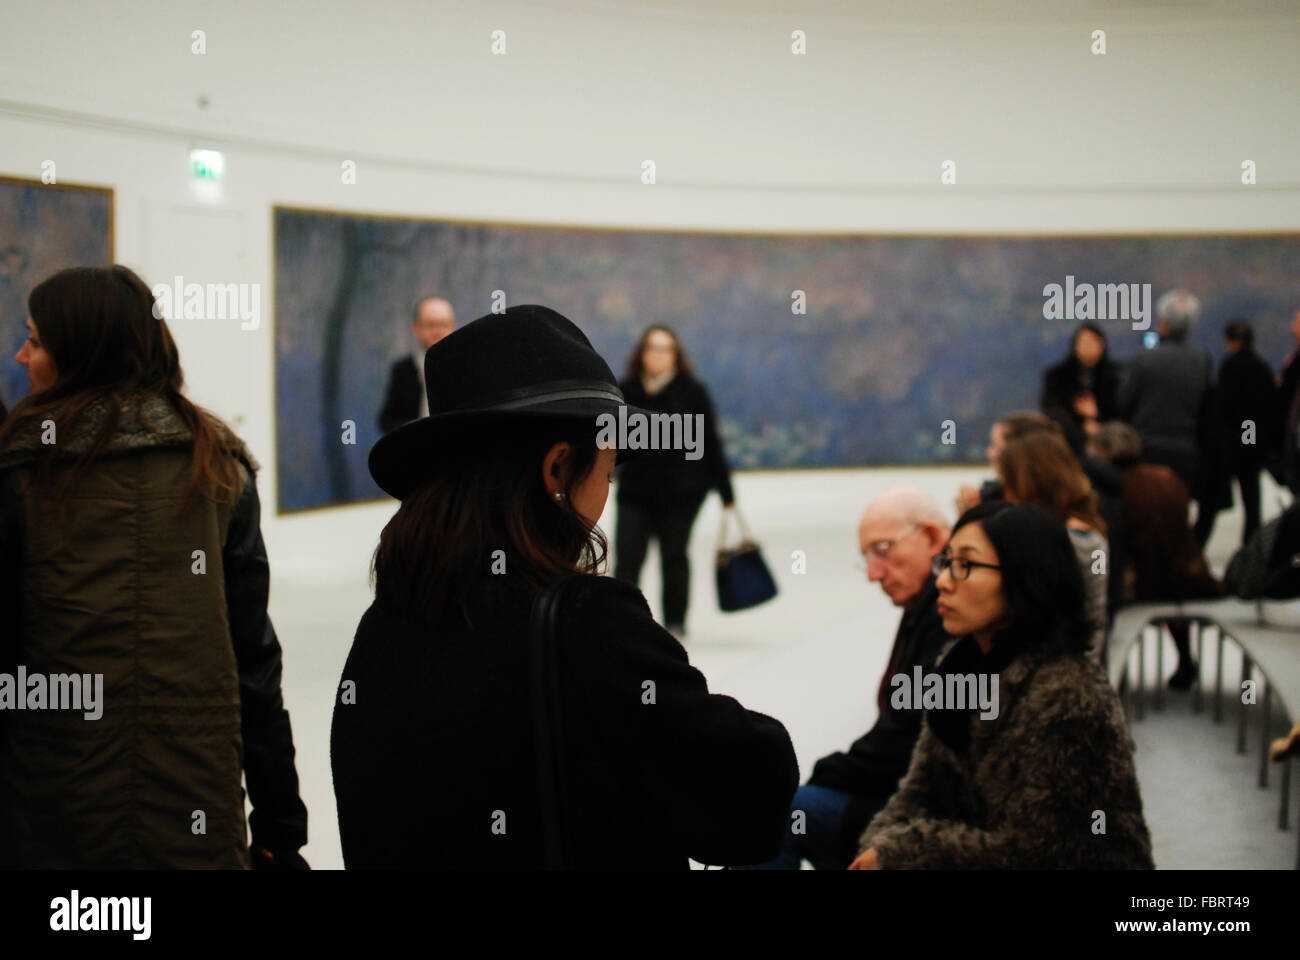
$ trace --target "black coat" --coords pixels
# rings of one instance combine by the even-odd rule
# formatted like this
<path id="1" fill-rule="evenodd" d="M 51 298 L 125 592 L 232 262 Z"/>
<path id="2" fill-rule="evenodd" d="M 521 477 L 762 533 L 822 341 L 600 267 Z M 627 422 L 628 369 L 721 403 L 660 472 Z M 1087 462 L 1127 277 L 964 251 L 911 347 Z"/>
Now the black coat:
<path id="1" fill-rule="evenodd" d="M 343 674 L 343 690 L 354 683 L 355 703 L 337 695 L 331 738 L 331 757 L 344 862 L 348 868 L 534 868 L 544 864 L 527 656 L 530 596 L 522 586 L 493 577 L 470 603 L 472 627 L 425 627 L 373 605 L 361 619 Z M 562 772 L 561 816 L 568 829 L 566 863 L 586 867 L 685 867 L 688 857 L 710 864 L 742 865 L 776 857 L 789 827 L 789 805 L 798 783 L 798 767 L 789 737 L 781 723 L 746 708 L 730 697 L 709 693 L 704 676 L 691 666 L 681 645 L 654 620 L 640 591 L 610 577 L 582 576 L 566 588 L 560 618 L 561 713 L 567 763 Z"/>
<path id="2" fill-rule="evenodd" d="M 916 605 L 904 614 L 897 630 L 891 659 L 882 678 L 885 693 L 876 722 L 870 730 L 852 744 L 847 752 L 837 752 L 822 758 L 815 765 L 808 783 L 853 794 L 844 818 L 844 839 L 850 847 L 874 814 L 884 806 L 907 771 L 921 727 L 923 711 L 895 708 L 890 701 L 889 677 L 902 673 L 910 677 L 915 666 L 920 665 L 925 673 L 932 672 L 940 652 L 949 639 L 937 610 L 938 592 L 931 577 L 917 598 Z"/>
<path id="3" fill-rule="evenodd" d="M 1195 462 L 1201 445 L 1210 390 L 1212 385 L 1212 357 L 1202 348 L 1183 340 L 1164 339 L 1152 350 L 1141 352 L 1132 360 L 1120 384 L 1117 415 L 1131 424 L 1141 436 L 1144 454 L 1155 462 L 1157 456 L 1181 455 Z M 1192 480 L 1192 476 L 1185 476 L 1184 483 Z"/>
<path id="4" fill-rule="evenodd" d="M 1246 466 L 1262 466 L 1279 433 L 1277 421 L 1277 391 L 1272 371 L 1265 361 L 1251 349 L 1245 347 L 1223 360 L 1218 377 L 1218 402 L 1224 440 L 1224 450 L 1230 464 Z M 1255 443 L 1251 445 L 1242 444 L 1243 422 L 1248 420 L 1255 424 Z"/>
<path id="5" fill-rule="evenodd" d="M 385 435 L 419 416 L 422 389 L 418 371 L 413 357 L 408 356 L 392 363 L 384 405 L 378 419 L 378 426 Z"/>
<path id="6" fill-rule="evenodd" d="M 1061 424 L 1071 448 L 1078 454 L 1082 451 L 1086 437 L 1083 418 L 1074 411 L 1075 400 L 1084 392 L 1081 364 L 1071 355 L 1046 371 L 1040 396 L 1040 409 L 1047 415 Z M 1093 367 L 1091 391 L 1097 403 L 1099 423 L 1116 417 L 1119 376 L 1117 368 L 1107 359 Z"/>
<path id="7" fill-rule="evenodd" d="M 712 402 L 704 386 L 688 374 L 679 371 L 664 388 L 654 395 L 649 395 L 639 379 L 626 380 L 619 384 L 627 403 L 658 413 L 691 415 L 702 414 L 704 430 L 701 459 L 688 461 L 681 450 L 647 450 L 621 467 L 618 478 L 618 499 L 636 503 L 657 503 L 665 501 L 702 499 L 711 489 L 717 489 L 725 506 L 734 503 L 734 493 Z"/>
<path id="8" fill-rule="evenodd" d="M 1300 596 L 1300 504 L 1294 504 L 1282 514 L 1255 532 L 1251 537 L 1230 559 L 1224 578 L 1224 586 L 1230 592 L 1244 599 L 1292 599 Z"/>
<path id="9" fill-rule="evenodd" d="M 1297 403 L 1297 396 L 1300 392 L 1300 347 L 1299 345 L 1285 365 L 1280 378 L 1276 419 L 1279 435 L 1276 441 L 1277 455 L 1280 465 L 1281 480 L 1288 484 L 1293 492 L 1300 492 L 1300 459 L 1297 455 L 1298 451 L 1297 434 L 1300 430 L 1300 425 L 1291 415 Z"/>

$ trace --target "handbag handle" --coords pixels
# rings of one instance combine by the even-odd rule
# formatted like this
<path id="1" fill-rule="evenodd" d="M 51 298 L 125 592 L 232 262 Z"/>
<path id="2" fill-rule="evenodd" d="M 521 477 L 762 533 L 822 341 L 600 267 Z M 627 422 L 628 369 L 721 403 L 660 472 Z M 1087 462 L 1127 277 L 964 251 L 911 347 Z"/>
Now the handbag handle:
<path id="1" fill-rule="evenodd" d="M 752 535 L 738 506 L 733 506 L 732 510 L 723 509 L 717 544 L 717 553 L 722 553 L 725 548 L 727 530 L 728 526 L 729 514 L 734 513 L 739 526 L 743 543 L 753 541 Z"/>
<path id="2" fill-rule="evenodd" d="M 559 612 L 563 588 L 573 577 L 566 577 L 545 588 L 535 596 L 530 613 L 528 658 L 535 754 L 537 769 L 545 864 L 548 869 L 564 869 L 564 834 L 559 799 L 562 794 L 562 775 L 564 756 L 562 737 L 562 718 L 559 684 L 558 642 Z"/>

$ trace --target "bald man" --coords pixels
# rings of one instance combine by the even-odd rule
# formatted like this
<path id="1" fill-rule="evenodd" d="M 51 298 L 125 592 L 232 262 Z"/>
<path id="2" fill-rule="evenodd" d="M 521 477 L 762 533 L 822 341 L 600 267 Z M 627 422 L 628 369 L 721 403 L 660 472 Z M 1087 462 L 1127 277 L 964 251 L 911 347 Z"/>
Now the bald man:
<path id="1" fill-rule="evenodd" d="M 384 405 L 379 417 L 379 428 L 386 434 L 407 422 L 428 415 L 427 398 L 425 389 L 423 360 L 425 351 L 455 329 L 454 309 L 447 300 L 437 297 L 424 297 L 416 303 L 413 315 L 412 332 L 419 346 L 409 355 L 395 362 L 392 366 Z"/>
<path id="2" fill-rule="evenodd" d="M 845 869 L 858 854 L 858 838 L 874 814 L 883 807 L 906 772 L 921 728 L 922 712 L 892 707 L 890 678 L 898 674 L 910 675 L 917 664 L 930 673 L 944 644 L 948 639 L 937 611 L 937 592 L 931 570 L 932 557 L 941 551 L 950 535 L 950 525 L 936 501 L 917 488 L 901 487 L 884 492 L 869 504 L 859 525 L 859 542 L 869 581 L 876 582 L 903 613 L 884 675 L 872 692 L 880 712 L 874 726 L 844 753 L 834 753 L 818 761 L 808 784 L 799 787 L 792 804 L 792 812 L 803 811 L 804 834 L 789 833 L 781 856 L 761 867 L 772 869 L 798 869 L 805 858 L 817 869 Z"/>

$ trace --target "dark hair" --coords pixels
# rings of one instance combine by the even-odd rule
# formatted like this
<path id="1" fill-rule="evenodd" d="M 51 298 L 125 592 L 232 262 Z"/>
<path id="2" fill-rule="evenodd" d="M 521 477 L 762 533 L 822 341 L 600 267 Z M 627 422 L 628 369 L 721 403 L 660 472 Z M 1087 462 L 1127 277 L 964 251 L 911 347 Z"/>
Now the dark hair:
<path id="1" fill-rule="evenodd" d="M 995 644 L 1021 652 L 1039 648 L 1057 656 L 1085 652 L 1092 631 L 1085 617 L 1085 591 L 1079 561 L 1064 526 L 1047 512 L 1031 504 L 1010 504 L 1005 501 L 986 501 L 963 514 L 954 525 L 953 535 L 969 523 L 978 523 L 994 548 L 1001 571 L 1002 589 L 1009 612 L 1008 623 L 995 639 Z"/>
<path id="2" fill-rule="evenodd" d="M 1235 318 L 1226 323 L 1224 331 L 1225 339 L 1230 341 L 1239 342 L 1246 348 L 1253 346 L 1254 337 L 1253 330 L 1248 320 L 1244 318 Z"/>
<path id="3" fill-rule="evenodd" d="M 643 354 L 650 335 L 656 331 L 666 333 L 672 338 L 675 349 L 675 364 L 677 371 L 693 377 L 694 368 L 679 338 L 673 329 L 663 325 L 652 325 L 643 332 L 629 358 L 627 366 L 626 379 L 632 380 L 639 379 L 643 373 Z"/>
<path id="4" fill-rule="evenodd" d="M 1071 339 L 1069 359 L 1077 366 L 1079 362 L 1077 355 L 1077 345 L 1082 333 L 1087 332 L 1094 334 L 1102 341 L 1103 349 L 1096 366 L 1099 368 L 1109 362 L 1108 345 L 1104 331 L 1095 322 L 1085 321 L 1076 328 Z"/>
<path id="5" fill-rule="evenodd" d="M 597 573 L 607 557 L 607 540 L 598 527 L 588 525 L 572 506 L 573 492 L 593 470 L 598 453 L 595 430 L 589 422 L 536 420 L 494 431 L 491 446 L 468 434 L 450 439 L 431 476 L 408 495 L 382 532 L 372 560 L 372 582 L 378 602 L 394 611 L 429 625 L 450 622 L 473 626 L 469 603 L 481 588 L 496 581 L 536 591 L 569 573 Z M 541 463 L 548 449 L 561 440 L 572 445 L 562 503 L 548 495 L 542 480 Z M 493 570 L 495 562 L 504 562 L 504 574 Z"/>
<path id="6" fill-rule="evenodd" d="M 54 461 L 56 446 L 51 444 L 39 467 L 37 489 L 45 489 L 61 504 L 117 430 L 124 398 L 167 400 L 193 435 L 189 497 L 201 494 L 221 503 L 231 501 L 239 473 L 234 451 L 237 441 L 212 414 L 199 408 L 182 395 L 183 377 L 177 347 L 148 287 L 140 277 L 122 265 L 108 267 L 78 267 L 62 270 L 35 286 L 28 298 L 29 315 L 56 367 L 56 381 L 50 388 L 23 397 L 0 426 L 0 449 L 24 423 L 52 419 L 60 432 L 70 429 L 90 403 L 106 401 L 109 412 L 93 444 L 53 486 L 43 482 Z"/>

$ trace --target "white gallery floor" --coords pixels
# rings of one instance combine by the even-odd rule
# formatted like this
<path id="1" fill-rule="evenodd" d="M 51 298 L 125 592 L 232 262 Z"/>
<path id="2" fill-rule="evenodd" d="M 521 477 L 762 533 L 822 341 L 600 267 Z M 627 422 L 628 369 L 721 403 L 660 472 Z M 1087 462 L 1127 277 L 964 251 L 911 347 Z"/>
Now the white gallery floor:
<path id="1" fill-rule="evenodd" d="M 874 693 L 888 655 L 899 616 L 877 585 L 868 583 L 859 563 L 856 529 L 861 510 L 874 495 L 892 486 L 909 483 L 930 491 L 949 512 L 958 486 L 982 480 L 989 471 L 965 468 L 885 469 L 737 473 L 737 499 L 778 581 L 780 596 L 757 610 L 723 615 L 717 608 L 711 568 L 721 510 L 716 494 L 706 502 L 692 538 L 692 597 L 686 645 L 691 661 L 707 676 L 711 688 L 781 720 L 789 729 L 805 779 L 818 757 L 846 746 L 870 726 L 875 716 Z M 303 853 L 315 868 L 342 868 L 328 754 L 330 720 L 337 685 L 357 621 L 370 601 L 367 566 L 380 529 L 396 507 L 389 503 L 271 518 L 265 528 L 272 567 L 271 613 L 285 651 L 284 692 L 293 723 L 303 798 L 309 810 L 309 843 Z M 1186 694 L 1169 694 L 1165 711 L 1132 724 L 1140 782 L 1158 868 L 1290 868 L 1296 866 L 1297 783 L 1292 786 L 1293 810 L 1289 832 L 1277 830 L 1279 766 L 1273 766 L 1269 790 L 1257 789 L 1258 744 L 1239 757 L 1231 719 L 1216 728 L 1207 714 L 1192 715 Z M 1220 572 L 1239 540 L 1240 507 L 1220 515 L 1209 550 L 1210 561 Z M 659 608 L 658 560 L 652 549 L 641 586 L 657 616 Z M 1279 496 L 1266 478 L 1264 518 L 1280 512 Z M 806 574 L 791 573 L 791 555 L 798 549 L 806 555 Z M 613 539 L 613 492 L 601 526 Z M 1170 646 L 1165 672 L 1175 666 Z"/>

